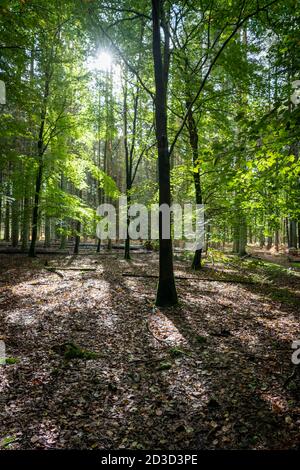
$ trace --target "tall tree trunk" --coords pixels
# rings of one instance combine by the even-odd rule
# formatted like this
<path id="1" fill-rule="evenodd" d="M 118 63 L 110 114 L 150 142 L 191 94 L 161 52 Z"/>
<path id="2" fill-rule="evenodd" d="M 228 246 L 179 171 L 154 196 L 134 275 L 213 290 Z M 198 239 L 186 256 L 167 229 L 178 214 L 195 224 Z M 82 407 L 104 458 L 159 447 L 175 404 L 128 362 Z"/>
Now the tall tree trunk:
<path id="1" fill-rule="evenodd" d="M 8 199 L 6 200 L 5 209 L 5 219 L 4 236 L 4 240 L 7 242 L 11 241 L 10 240 L 10 203 Z"/>
<path id="2" fill-rule="evenodd" d="M 29 257 L 36 257 L 36 244 L 38 232 L 38 224 L 39 206 L 40 194 L 42 182 L 43 168 L 43 163 L 41 159 L 40 159 L 36 178 L 35 189 L 34 204 L 32 218 L 31 244 L 29 250 Z"/>
<path id="3" fill-rule="evenodd" d="M 190 145 L 192 150 L 193 166 L 193 172 L 196 204 L 201 206 L 202 202 L 202 195 L 200 177 L 199 161 L 198 148 L 198 136 L 197 125 L 193 113 L 192 109 L 190 107 L 191 101 L 189 96 L 186 102 L 186 106 L 187 110 L 189 110 L 187 118 Z M 192 264 L 192 269 L 197 270 L 201 269 L 202 247 L 195 250 L 193 259 Z"/>
<path id="4" fill-rule="evenodd" d="M 19 238 L 19 201 L 15 199 L 12 203 L 12 208 L 11 213 L 12 211 L 11 224 L 11 238 L 13 248 L 18 246 Z"/>
<path id="5" fill-rule="evenodd" d="M 265 236 L 263 230 L 263 228 L 260 229 L 259 238 L 260 248 L 263 248 L 265 245 Z"/>
<path id="6" fill-rule="evenodd" d="M 129 227 L 130 223 L 129 210 L 131 199 L 130 191 L 131 189 L 131 183 L 132 177 L 131 172 L 132 162 L 130 158 L 131 156 L 129 149 L 128 140 L 128 117 L 127 94 L 127 75 L 125 72 L 124 89 L 123 111 L 124 121 L 124 142 L 125 158 L 126 180 L 126 194 L 127 198 L 126 211 L 126 233 L 125 246 L 124 257 L 126 260 L 130 260 L 130 242 Z"/>
<path id="7" fill-rule="evenodd" d="M 239 237 L 239 248 L 238 252 L 239 256 L 244 256 L 248 253 L 246 252 L 247 240 L 247 224 L 246 219 L 243 213 L 242 212 L 240 218 Z"/>
<path id="8" fill-rule="evenodd" d="M 240 233 L 239 220 L 235 214 L 235 217 L 233 229 L 233 243 L 232 252 L 235 253 L 239 253 L 240 249 Z"/>
<path id="9" fill-rule="evenodd" d="M 78 221 L 76 223 L 76 232 L 75 239 L 74 250 L 74 254 L 78 254 L 79 252 L 80 239 L 81 223 L 82 222 Z"/>
<path id="10" fill-rule="evenodd" d="M 297 224 L 296 220 L 292 219 L 290 221 L 290 248 L 297 248 Z"/>
<path id="11" fill-rule="evenodd" d="M 156 134 L 158 154 L 159 190 L 159 205 L 166 204 L 170 207 L 171 201 L 170 178 L 170 157 L 168 145 L 167 114 L 167 89 L 169 69 L 169 38 L 166 24 L 164 30 L 164 64 L 162 59 L 161 42 L 161 34 L 160 30 L 163 10 L 163 4 L 161 0 L 152 0 L 153 43 L 153 54 L 154 64 L 155 86 L 156 91 L 155 100 L 155 114 Z M 173 263 L 172 242 L 171 235 L 166 240 L 162 236 L 162 214 L 160 211 L 159 216 L 159 277 L 156 300 L 156 305 L 161 307 L 174 305 L 178 302 L 174 276 Z"/>
<path id="12" fill-rule="evenodd" d="M 45 76 L 45 80 L 43 100 L 39 133 L 37 149 L 38 159 L 38 166 L 36 178 L 35 189 L 34 203 L 32 217 L 32 225 L 31 242 L 29 250 L 29 257 L 36 257 L 36 244 L 38 232 L 39 205 L 40 199 L 40 194 L 42 185 L 43 171 L 44 162 L 43 159 L 45 149 L 44 144 L 44 133 L 45 123 L 47 111 L 47 104 L 49 95 L 50 77 L 49 72 L 46 72 Z"/>
<path id="13" fill-rule="evenodd" d="M 250 225 L 248 230 L 249 242 L 252 246 L 253 243 L 253 235 L 252 226 Z"/>
<path id="14" fill-rule="evenodd" d="M 1 240 L 2 226 L 2 195 L 0 192 L 0 238 Z M 0 168 L 0 187 L 2 187 L 3 176 L 2 171 Z"/>
<path id="15" fill-rule="evenodd" d="M 45 248 L 49 248 L 51 245 L 51 218 L 47 216 L 45 218 L 45 235 L 44 246 Z"/>
<path id="16" fill-rule="evenodd" d="M 21 247 L 21 251 L 27 251 L 28 245 L 29 231 L 30 215 L 30 211 L 29 198 L 26 196 L 24 197 L 23 206 L 22 228 L 21 241 L 22 239 Z"/>
<path id="17" fill-rule="evenodd" d="M 81 233 L 81 222 L 82 221 L 78 220 L 76 222 L 76 230 L 75 239 L 74 250 L 74 254 L 78 254 L 79 252 L 80 239 Z M 82 198 L 82 192 L 80 189 L 79 193 L 79 197 Z"/>
<path id="18" fill-rule="evenodd" d="M 277 253 L 279 250 L 279 229 L 276 229 L 275 232 L 275 249 Z"/>
<path id="19" fill-rule="evenodd" d="M 130 260 L 130 241 L 129 226 L 130 224 L 129 209 L 131 201 L 131 197 L 129 193 L 128 192 L 127 198 L 126 217 L 126 233 L 125 246 L 124 257 L 126 260 Z"/>

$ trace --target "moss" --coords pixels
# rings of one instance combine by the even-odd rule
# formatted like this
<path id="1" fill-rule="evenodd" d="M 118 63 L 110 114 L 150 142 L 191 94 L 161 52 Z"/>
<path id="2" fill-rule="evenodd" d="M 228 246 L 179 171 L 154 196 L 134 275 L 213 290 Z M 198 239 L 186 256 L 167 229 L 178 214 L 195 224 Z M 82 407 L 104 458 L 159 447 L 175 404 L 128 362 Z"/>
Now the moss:
<path id="1" fill-rule="evenodd" d="M 68 360 L 77 359 L 88 360 L 95 359 L 98 357 L 97 353 L 91 351 L 85 350 L 73 343 L 65 343 L 62 345 L 54 348 L 55 351 L 62 355 L 63 355 L 64 359 Z"/>
<path id="2" fill-rule="evenodd" d="M 172 364 L 169 362 L 161 362 L 158 367 L 157 370 L 159 371 L 168 370 L 172 368 Z"/>
<path id="3" fill-rule="evenodd" d="M 185 353 L 181 349 L 174 347 L 169 350 L 170 355 L 175 358 L 178 357 L 180 357 L 184 355 Z"/>
<path id="4" fill-rule="evenodd" d="M 5 362 L 7 363 L 5 364 L 11 365 L 15 364 L 19 362 L 19 359 L 14 357 L 8 357 Z"/>

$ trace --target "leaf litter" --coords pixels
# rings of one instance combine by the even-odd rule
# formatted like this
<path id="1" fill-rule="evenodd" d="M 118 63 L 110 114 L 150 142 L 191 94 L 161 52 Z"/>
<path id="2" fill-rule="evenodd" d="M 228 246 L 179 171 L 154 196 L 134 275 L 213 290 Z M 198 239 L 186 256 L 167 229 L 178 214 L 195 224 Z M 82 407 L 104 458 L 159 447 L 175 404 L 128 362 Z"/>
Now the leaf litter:
<path id="1" fill-rule="evenodd" d="M 208 265 L 199 273 L 192 276 L 187 261 L 177 259 L 175 265 L 176 275 L 189 277 L 177 283 L 180 304 L 174 309 L 159 309 L 153 306 L 157 279 L 121 276 L 123 272 L 157 274 L 157 255 L 136 255 L 129 263 L 124 261 L 121 253 L 112 260 L 102 255 L 40 257 L 33 261 L 19 255 L 1 257 L 0 311 L 0 339 L 5 341 L 7 356 L 13 359 L 0 368 L 0 449 L 49 449 L 53 448 L 106 449 L 124 448 L 137 449 L 277 449 L 300 448 L 300 378 L 298 372 L 286 385 L 286 380 L 296 367 L 291 363 L 292 341 L 300 339 L 299 300 L 300 279 L 284 273 L 272 280 L 272 288 L 264 283 L 242 284 L 220 281 L 221 276 L 240 278 L 242 269 L 216 262 L 212 268 Z M 47 258 L 47 266 L 63 267 L 63 278 L 43 266 Z M 252 276 L 261 275 L 262 267 L 259 272 L 252 268 Z M 285 288 L 285 296 L 278 295 Z"/>

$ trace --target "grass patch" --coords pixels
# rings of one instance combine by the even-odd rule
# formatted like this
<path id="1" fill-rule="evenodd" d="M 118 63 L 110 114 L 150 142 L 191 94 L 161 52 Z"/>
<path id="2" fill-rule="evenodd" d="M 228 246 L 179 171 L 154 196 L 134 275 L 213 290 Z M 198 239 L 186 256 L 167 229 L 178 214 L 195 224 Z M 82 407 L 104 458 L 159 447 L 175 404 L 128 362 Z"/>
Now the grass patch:
<path id="1" fill-rule="evenodd" d="M 266 292 L 267 296 L 273 300 L 294 305 L 294 304 L 298 304 L 299 306 L 300 298 L 291 292 L 287 289 L 281 288 L 273 288 Z"/>
<path id="2" fill-rule="evenodd" d="M 15 364 L 19 362 L 19 359 L 15 357 L 9 357 L 7 358 L 6 358 L 5 362 L 7 365 L 11 365 Z"/>
<path id="3" fill-rule="evenodd" d="M 161 362 L 158 367 L 157 370 L 160 371 L 168 370 L 172 368 L 172 364 L 169 362 Z"/>
<path id="4" fill-rule="evenodd" d="M 89 360 L 96 359 L 98 358 L 98 354 L 92 351 L 89 351 L 81 348 L 75 344 L 71 343 L 67 342 L 69 343 L 64 343 L 63 345 L 53 348 L 55 352 L 57 352 L 63 356 L 65 360 L 79 359 L 84 360 Z"/>
<path id="5" fill-rule="evenodd" d="M 12 436 L 8 436 L 4 438 L 0 441 L 0 449 L 9 448 L 17 439 L 18 438 L 14 435 Z"/>
<path id="6" fill-rule="evenodd" d="M 170 353 L 171 357 L 175 358 L 183 356 L 186 353 L 179 348 L 174 347 L 169 350 L 169 355 Z"/>

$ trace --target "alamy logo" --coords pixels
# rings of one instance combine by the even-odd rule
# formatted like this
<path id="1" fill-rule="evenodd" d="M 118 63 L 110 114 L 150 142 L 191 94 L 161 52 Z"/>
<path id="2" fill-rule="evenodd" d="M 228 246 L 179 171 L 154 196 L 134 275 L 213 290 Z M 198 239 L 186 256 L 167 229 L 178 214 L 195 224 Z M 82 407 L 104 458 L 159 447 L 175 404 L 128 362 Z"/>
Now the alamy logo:
<path id="1" fill-rule="evenodd" d="M 6 104 L 6 93 L 5 84 L 1 79 L 0 81 L 0 104 Z"/>
<path id="2" fill-rule="evenodd" d="M 294 340 L 292 344 L 292 349 L 295 349 L 295 351 L 292 355 L 292 363 L 296 365 L 299 365 L 300 363 L 300 340 Z"/>
<path id="3" fill-rule="evenodd" d="M 118 212 L 114 205 L 106 203 L 100 205 L 97 209 L 97 214 L 100 219 L 96 229 L 97 237 L 101 240 L 118 238 L 122 240 L 128 237 L 133 240 L 158 240 L 160 229 L 162 239 L 168 239 L 183 240 L 187 241 L 186 248 L 191 250 L 203 248 L 204 242 L 204 205 L 183 204 L 183 206 L 175 203 L 170 206 L 166 204 L 161 205 L 153 204 L 150 209 L 141 204 L 133 204 L 127 207 L 127 199 L 124 195 L 119 198 Z"/>
<path id="4" fill-rule="evenodd" d="M 291 95 L 291 99 L 292 103 L 296 106 L 300 103 L 300 80 L 294 80 L 296 81 L 292 82 L 293 94 Z"/>
<path id="5" fill-rule="evenodd" d="M 3 340 L 0 340 L 0 365 L 4 365 L 6 363 L 6 359 L 5 342 Z"/>

